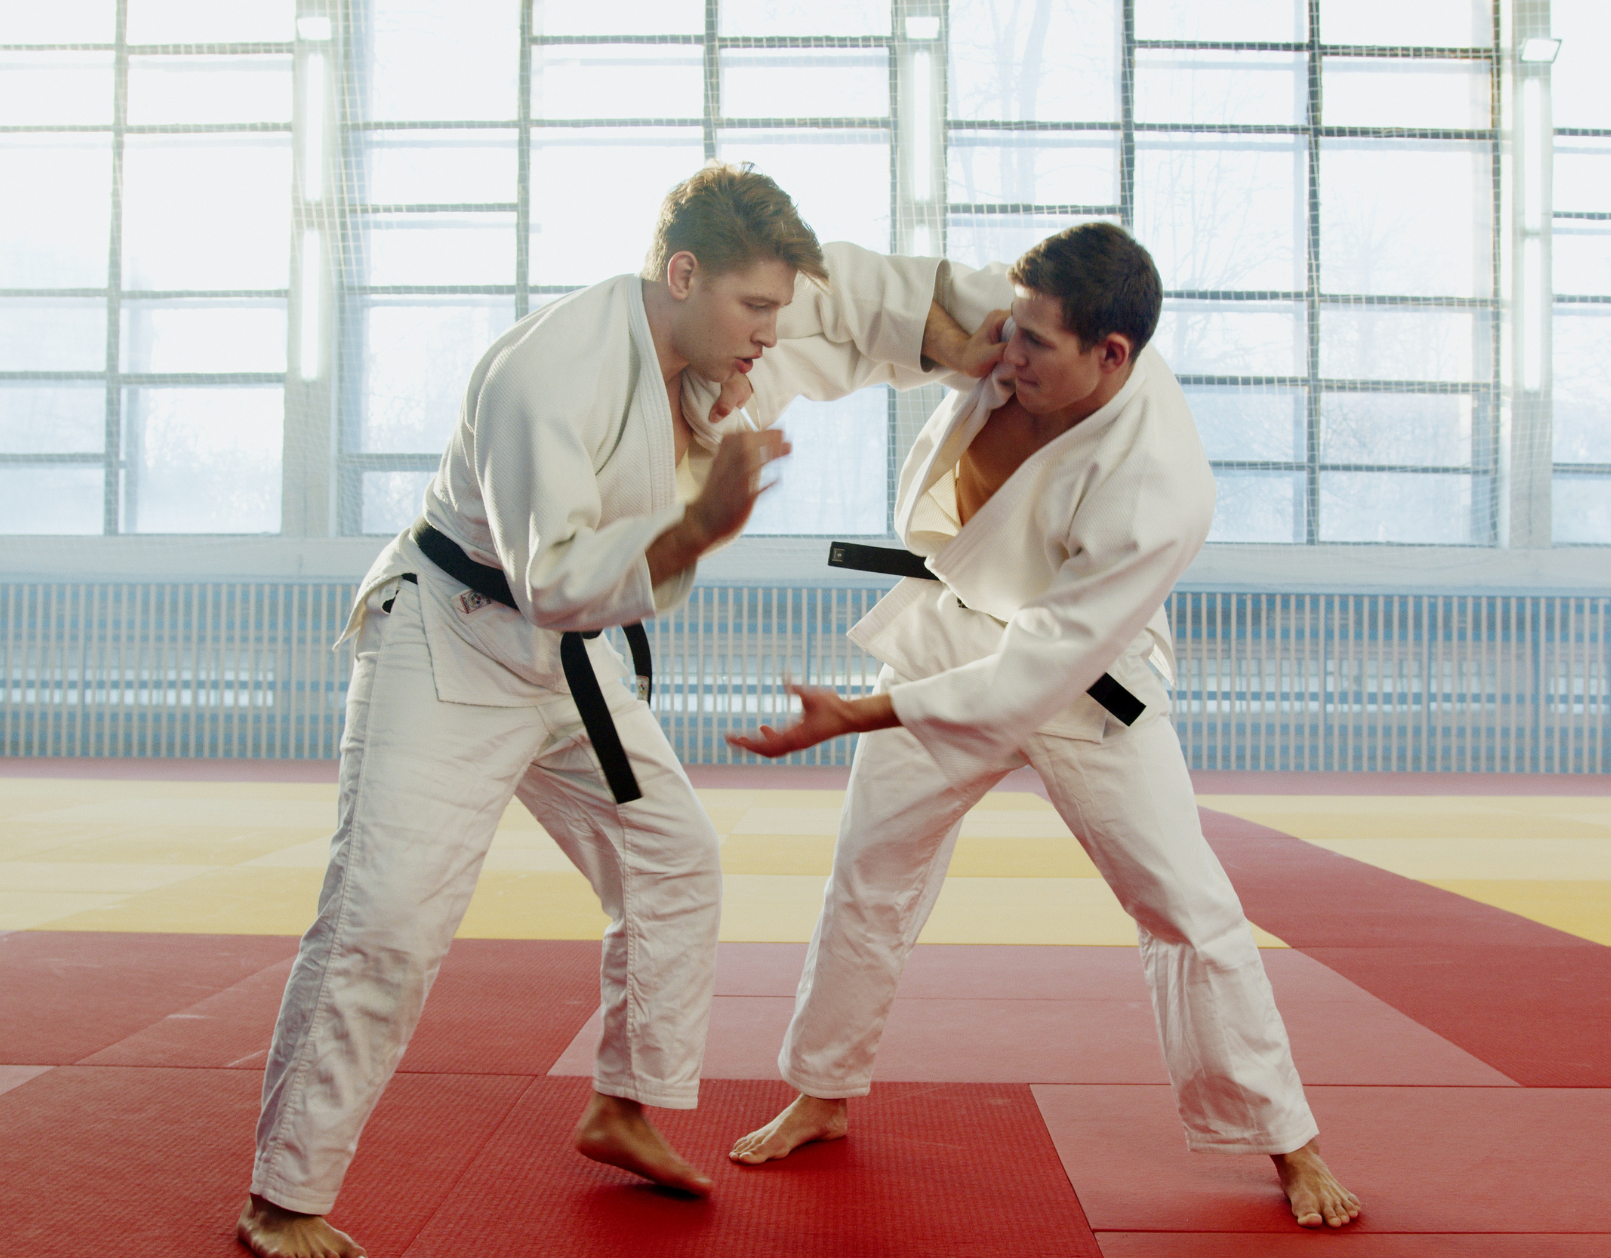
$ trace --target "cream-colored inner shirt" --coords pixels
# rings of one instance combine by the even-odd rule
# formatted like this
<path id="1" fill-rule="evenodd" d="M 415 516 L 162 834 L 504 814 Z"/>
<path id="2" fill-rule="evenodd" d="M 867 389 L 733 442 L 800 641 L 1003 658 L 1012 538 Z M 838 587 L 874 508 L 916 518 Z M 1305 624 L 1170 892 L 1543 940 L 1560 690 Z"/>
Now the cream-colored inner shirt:
<path id="1" fill-rule="evenodd" d="M 708 476 L 715 454 L 692 441 L 687 452 L 676 468 L 676 494 L 678 501 L 685 504 L 698 497 Z"/>

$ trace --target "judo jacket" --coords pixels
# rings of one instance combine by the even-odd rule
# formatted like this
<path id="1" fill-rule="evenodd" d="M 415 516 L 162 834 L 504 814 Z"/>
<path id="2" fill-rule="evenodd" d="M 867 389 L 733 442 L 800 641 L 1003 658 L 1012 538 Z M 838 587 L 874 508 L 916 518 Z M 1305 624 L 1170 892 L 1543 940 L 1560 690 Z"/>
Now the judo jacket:
<path id="1" fill-rule="evenodd" d="M 1136 356 L 1130 377 L 1112 401 L 1027 458 L 965 525 L 960 524 L 955 491 L 956 463 L 1008 392 L 995 378 L 950 377 L 953 390 L 931 415 L 904 461 L 897 491 L 896 532 L 909 549 L 923 556 L 940 583 L 907 577 L 851 630 L 851 638 L 910 680 L 890 692 L 897 714 L 953 781 L 967 782 L 1000 766 L 1035 732 L 1100 740 L 1108 717 L 1084 691 L 1107 670 L 1137 694 L 1149 688 L 1145 659 L 1171 684 L 1174 664 L 1164 599 L 1205 542 L 1216 499 L 1213 478 L 1185 397 L 1163 357 L 1150 345 Z M 764 423 L 794 389 L 825 395 L 824 346 L 782 342 L 755 369 L 757 422 Z M 940 277 L 941 302 L 967 327 L 975 327 L 990 309 L 1009 307 L 1014 293 L 1000 264 L 979 271 L 953 264 Z M 869 368 L 840 346 L 838 384 L 847 392 Z M 834 299 L 857 301 L 858 295 L 836 286 Z"/>
<path id="2" fill-rule="evenodd" d="M 524 707 L 565 689 L 559 650 L 561 635 L 639 621 L 681 604 L 695 581 L 693 566 L 654 587 L 645 554 L 651 542 L 682 519 L 672 416 L 643 302 L 641 278 L 625 274 L 565 296 L 513 325 L 484 355 L 470 376 L 456 428 L 423 500 L 423 518 L 477 561 L 503 569 L 518 609 L 487 601 L 437 570 L 404 531 L 383 550 L 362 582 L 345 637 L 357 632 L 370 591 L 415 572 L 438 695 L 445 702 Z M 826 247 L 831 282 L 855 290 L 850 300 L 831 295 L 802 277 L 779 319 L 779 336 L 811 346 L 798 360 L 797 377 L 821 376 L 850 387 L 881 380 L 922 382 L 921 340 L 941 263 L 934 259 L 886 258 L 849 244 Z M 697 494 L 723 430 L 753 422 L 737 411 L 723 427 L 705 419 L 716 388 L 685 371 L 684 412 L 697 438 L 684 483 Z M 601 636 L 587 645 L 602 681 L 626 671 L 618 655 Z"/>

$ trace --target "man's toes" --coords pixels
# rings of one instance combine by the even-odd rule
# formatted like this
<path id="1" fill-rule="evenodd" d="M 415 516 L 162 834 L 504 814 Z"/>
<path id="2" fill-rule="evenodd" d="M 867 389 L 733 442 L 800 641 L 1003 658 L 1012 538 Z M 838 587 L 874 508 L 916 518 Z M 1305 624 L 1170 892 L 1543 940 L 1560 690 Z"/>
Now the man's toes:
<path id="1" fill-rule="evenodd" d="M 759 1134 L 752 1132 L 738 1139 L 730 1152 L 729 1157 L 736 1159 L 741 1159 L 753 1154 L 762 1143 L 762 1139 Z"/>

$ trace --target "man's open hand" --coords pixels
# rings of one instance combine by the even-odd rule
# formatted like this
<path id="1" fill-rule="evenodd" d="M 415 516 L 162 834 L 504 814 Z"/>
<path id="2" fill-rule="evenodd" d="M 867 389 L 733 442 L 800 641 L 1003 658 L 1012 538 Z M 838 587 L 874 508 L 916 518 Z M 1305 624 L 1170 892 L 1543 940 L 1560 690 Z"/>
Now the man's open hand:
<path id="1" fill-rule="evenodd" d="M 714 545 L 739 532 L 747 521 L 759 496 L 764 490 L 761 473 L 768 463 L 786 456 L 792 449 L 781 430 L 773 428 L 757 432 L 731 432 L 722 438 L 703 489 L 698 497 L 688 505 L 687 512 L 709 545 Z"/>
<path id="2" fill-rule="evenodd" d="M 786 691 L 800 699 L 802 710 L 797 721 L 781 729 L 764 725 L 752 734 L 728 734 L 727 739 L 730 745 L 770 758 L 777 758 L 842 735 L 892 727 L 899 723 L 888 695 L 880 694 L 854 700 L 846 700 L 833 690 L 789 684 Z"/>
<path id="3" fill-rule="evenodd" d="M 645 551 L 651 583 L 656 586 L 696 563 L 704 552 L 742 530 L 760 494 L 765 491 L 761 473 L 767 463 L 787 455 L 792 450 L 780 429 L 729 433 L 722 438 L 701 494 L 686 506 L 682 519 L 658 536 Z"/>

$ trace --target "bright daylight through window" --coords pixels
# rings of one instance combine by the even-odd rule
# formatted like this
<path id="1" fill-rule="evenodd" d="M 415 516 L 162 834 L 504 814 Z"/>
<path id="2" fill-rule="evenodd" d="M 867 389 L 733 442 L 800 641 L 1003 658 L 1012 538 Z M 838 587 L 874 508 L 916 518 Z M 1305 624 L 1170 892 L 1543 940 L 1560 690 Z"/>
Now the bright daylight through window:
<path id="1" fill-rule="evenodd" d="M 388 534 L 415 517 L 477 357 L 509 324 L 569 290 L 640 267 L 660 196 L 708 158 L 753 162 L 790 192 L 820 236 L 903 253 L 942 252 L 968 266 L 1010 260 L 1046 233 L 1091 218 L 1124 223 L 1153 252 L 1168 293 L 1156 344 L 1186 387 L 1220 487 L 1213 540 L 1240 544 L 1397 543 L 1485 546 L 1611 543 L 1611 108 L 1597 74 L 1609 28 L 1599 0 L 1552 0 L 1556 60 L 1511 57 L 1502 0 L 1245 0 L 816 0 L 623 0 L 607 5 L 426 0 L 228 4 L 185 0 L 79 0 L 8 7 L 0 31 L 0 532 Z M 873 389 L 829 405 L 801 401 L 785 421 L 797 451 L 751 532 L 888 536 L 894 472 L 931 401 Z"/>

